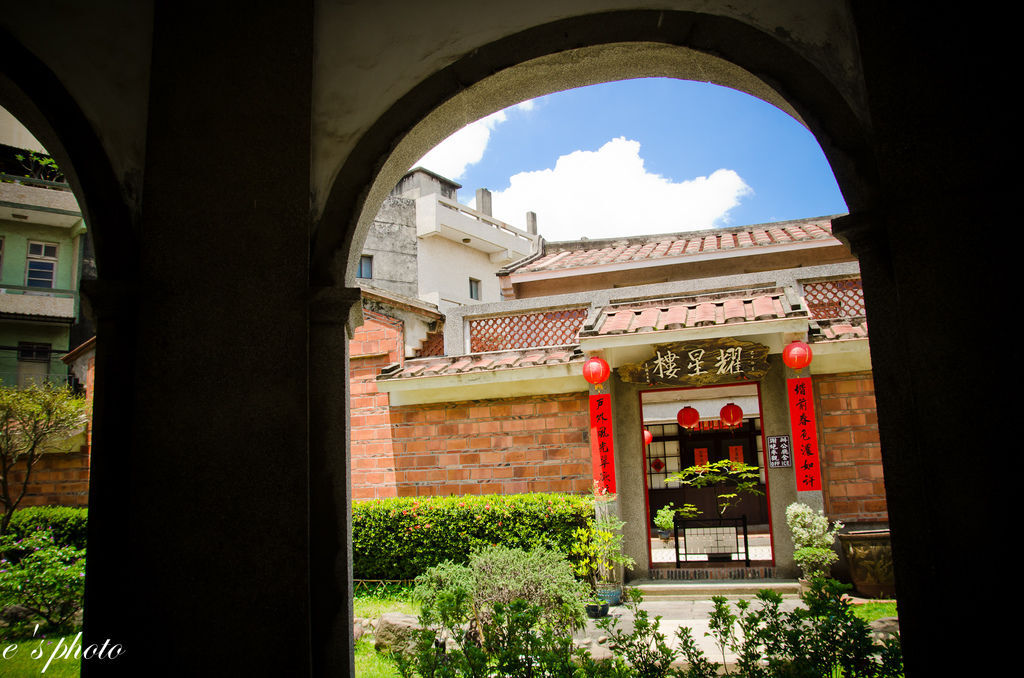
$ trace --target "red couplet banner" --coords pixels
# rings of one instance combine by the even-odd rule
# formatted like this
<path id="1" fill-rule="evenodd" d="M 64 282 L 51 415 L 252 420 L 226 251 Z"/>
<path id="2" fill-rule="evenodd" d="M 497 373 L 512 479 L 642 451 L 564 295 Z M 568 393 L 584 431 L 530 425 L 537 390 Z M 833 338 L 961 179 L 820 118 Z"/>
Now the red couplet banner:
<path id="1" fill-rule="evenodd" d="M 798 491 L 821 490 L 821 478 L 820 463 L 811 378 L 787 378 L 787 386 L 789 409 L 793 439 L 793 455 Z"/>
<path id="2" fill-rule="evenodd" d="M 612 419 L 611 398 L 609 394 L 590 394 L 589 399 L 590 421 L 590 436 L 594 479 L 600 489 L 612 494 L 616 493 L 616 486 L 614 464 L 614 449 Z"/>

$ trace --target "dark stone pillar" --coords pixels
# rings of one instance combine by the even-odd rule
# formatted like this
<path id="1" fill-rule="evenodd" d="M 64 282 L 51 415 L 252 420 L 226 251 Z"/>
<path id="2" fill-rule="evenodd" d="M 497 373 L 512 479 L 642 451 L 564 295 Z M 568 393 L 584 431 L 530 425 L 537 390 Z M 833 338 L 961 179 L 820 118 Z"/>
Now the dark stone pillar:
<path id="1" fill-rule="evenodd" d="M 131 625 L 126 623 L 127 610 L 134 592 L 146 584 L 134 569 L 143 565 L 134 558 L 131 541 L 127 537 L 126 509 L 130 505 L 133 459 L 132 430 L 136 381 L 134 377 L 138 303 L 132 283 L 89 280 L 82 283 L 83 311 L 95 324 L 97 338 L 94 373 L 92 451 L 90 463 L 88 547 L 82 647 L 110 645 L 106 657 L 115 656 L 115 660 L 83 661 L 82 675 L 129 675 L 127 650 L 136 640 L 128 635 Z"/>
<path id="2" fill-rule="evenodd" d="M 837 232 L 848 238 L 862 266 L 902 633 L 908 676 L 957 675 L 956 661 L 979 645 L 979 625 L 968 625 L 957 636 L 956 648 L 937 648 L 935 640 L 949 636 L 949 619 L 985 615 L 976 605 L 992 590 L 983 553 L 996 552 L 999 521 L 1009 527 L 991 485 L 1014 445 L 984 415 L 1004 400 L 993 378 L 1006 375 L 998 332 L 992 332 L 997 300 L 1007 292 L 1001 281 L 1001 243 L 987 236 L 996 234 L 1004 220 L 991 182 L 1006 142 L 1003 129 L 992 119 L 1003 106 L 1003 91 L 985 78 L 991 67 L 991 45 L 998 44 L 982 14 L 954 6 L 913 7 L 875 1 L 852 3 L 871 117 L 873 153 L 879 188 L 875 204 L 853 207 L 854 214 L 837 224 Z M 942 597 L 947 589 L 968 586 L 969 595 Z"/>
<path id="3" fill-rule="evenodd" d="M 313 662 L 313 675 L 354 676 L 352 620 L 352 577 L 350 455 L 349 450 L 348 333 L 345 329 L 361 324 L 361 293 L 359 289 L 324 287 L 315 290 L 310 307 L 310 526 L 311 595 Z"/>
<path id="4" fill-rule="evenodd" d="M 137 281 L 115 324 L 100 326 L 97 374 L 97 423 L 94 458 L 98 468 L 118 467 L 95 477 L 91 526 L 102 535 L 90 547 L 89 615 L 98 622 L 88 630 L 126 646 L 117 668 L 99 659 L 86 664 L 90 675 L 309 675 L 311 671 L 308 400 L 308 308 L 310 113 L 313 42 L 312 3 L 267 3 L 242 9 L 235 5 L 165 4 L 156 7 Z"/>

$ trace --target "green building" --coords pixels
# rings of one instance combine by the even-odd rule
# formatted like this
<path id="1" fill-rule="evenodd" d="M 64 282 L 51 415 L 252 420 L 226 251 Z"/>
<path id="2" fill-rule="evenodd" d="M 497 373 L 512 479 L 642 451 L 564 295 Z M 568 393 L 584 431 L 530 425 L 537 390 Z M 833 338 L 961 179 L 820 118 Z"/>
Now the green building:
<path id="1" fill-rule="evenodd" d="M 60 358 L 70 349 L 71 329 L 78 316 L 79 306 L 78 291 L 86 229 L 78 204 L 66 183 L 14 175 L 10 163 L 5 163 L 6 173 L 0 173 L 0 380 L 5 384 L 25 385 L 34 381 L 46 380 L 64 383 L 68 377 L 68 370 Z M 5 145 L 0 150 L 6 155 L 14 155 L 18 149 Z M 16 155 L 29 156 L 28 151 Z"/>

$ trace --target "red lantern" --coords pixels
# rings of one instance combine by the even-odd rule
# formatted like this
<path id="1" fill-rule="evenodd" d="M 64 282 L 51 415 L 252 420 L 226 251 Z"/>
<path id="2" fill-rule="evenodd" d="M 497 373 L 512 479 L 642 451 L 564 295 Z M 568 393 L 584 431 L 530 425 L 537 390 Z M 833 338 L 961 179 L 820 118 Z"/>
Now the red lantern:
<path id="1" fill-rule="evenodd" d="M 596 385 L 604 382 L 610 375 L 610 368 L 608 364 L 604 359 L 595 356 L 587 360 L 583 366 L 583 376 L 588 383 Z"/>
<path id="2" fill-rule="evenodd" d="M 697 426 L 700 418 L 699 412 L 695 408 L 688 406 L 681 409 L 677 414 L 677 421 L 680 426 L 685 429 L 692 429 Z"/>
<path id="3" fill-rule="evenodd" d="M 643 440 L 645 446 L 649 445 L 653 440 L 653 434 L 649 430 L 645 429 L 643 431 Z"/>
<path id="4" fill-rule="evenodd" d="M 729 403 L 720 410 L 720 417 L 724 426 L 730 428 L 737 427 L 742 424 L 743 418 L 743 413 L 740 407 L 733 403 Z"/>
<path id="5" fill-rule="evenodd" d="M 794 341 L 785 347 L 782 354 L 783 361 L 790 369 L 799 370 L 809 365 L 812 359 L 812 354 L 811 347 L 806 343 L 799 341 Z"/>

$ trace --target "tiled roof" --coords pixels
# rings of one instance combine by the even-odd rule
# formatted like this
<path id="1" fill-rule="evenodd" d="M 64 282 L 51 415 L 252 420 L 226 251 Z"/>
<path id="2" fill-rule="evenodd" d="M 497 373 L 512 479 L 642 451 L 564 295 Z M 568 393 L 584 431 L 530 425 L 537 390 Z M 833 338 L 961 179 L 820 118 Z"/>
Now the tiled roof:
<path id="1" fill-rule="evenodd" d="M 826 322 L 817 322 L 817 330 L 812 328 L 810 339 L 812 343 L 816 343 L 854 339 L 863 339 L 868 337 L 867 319 L 849 319 Z"/>
<path id="2" fill-rule="evenodd" d="M 838 245 L 839 241 L 832 236 L 830 219 L 795 221 L 746 227 L 738 229 L 722 229 L 682 234 L 598 241 L 599 247 L 560 250 L 525 262 L 521 266 L 511 265 L 506 272 L 521 273 L 547 271 L 656 260 L 662 258 L 682 257 L 699 254 L 718 253 L 754 248 L 818 241 L 831 241 Z M 560 243 L 552 243 L 547 246 L 558 250 Z"/>
<path id="3" fill-rule="evenodd" d="M 586 328 L 580 333 L 580 337 L 680 329 L 797 317 L 807 317 L 807 310 L 798 305 L 793 307 L 783 290 L 770 293 L 748 296 L 681 302 L 669 302 L 641 307 L 634 304 L 622 306 L 609 306 L 603 310 L 593 328 Z"/>
<path id="4" fill-rule="evenodd" d="M 542 348 L 481 353 L 458 356 L 448 356 L 408 359 L 402 364 L 396 364 L 383 369 L 377 380 L 385 380 L 460 374 L 500 370 L 505 369 L 582 362 L 584 357 L 578 346 L 568 347 L 546 347 Z"/>

